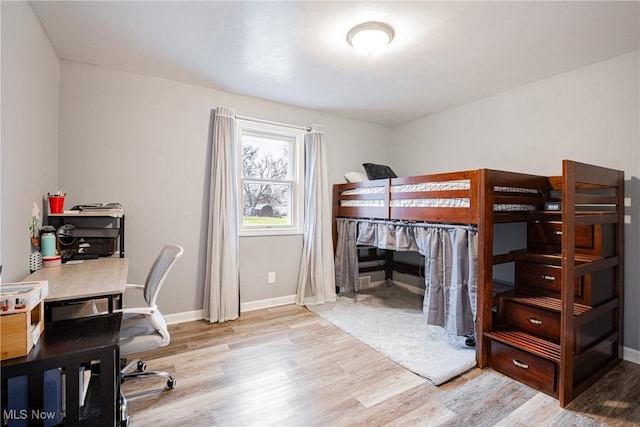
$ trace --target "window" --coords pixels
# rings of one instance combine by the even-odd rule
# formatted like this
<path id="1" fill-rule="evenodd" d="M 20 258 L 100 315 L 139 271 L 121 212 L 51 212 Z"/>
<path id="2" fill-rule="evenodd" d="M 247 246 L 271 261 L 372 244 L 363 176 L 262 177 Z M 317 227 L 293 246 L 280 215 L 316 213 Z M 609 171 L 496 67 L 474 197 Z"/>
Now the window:
<path id="1" fill-rule="evenodd" d="M 302 234 L 303 206 L 303 145 L 304 131 L 277 125 L 238 120 L 237 130 L 238 134 L 239 181 L 239 198 L 240 236 L 255 235 Z"/>

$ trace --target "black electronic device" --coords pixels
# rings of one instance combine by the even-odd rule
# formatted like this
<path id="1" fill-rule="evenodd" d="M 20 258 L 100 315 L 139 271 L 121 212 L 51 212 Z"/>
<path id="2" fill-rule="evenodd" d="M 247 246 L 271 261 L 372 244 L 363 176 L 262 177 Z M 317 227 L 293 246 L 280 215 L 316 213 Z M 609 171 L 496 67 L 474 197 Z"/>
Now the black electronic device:
<path id="1" fill-rule="evenodd" d="M 560 202 L 545 202 L 545 210 L 548 211 L 561 211 L 562 209 L 562 203 Z"/>
<path id="2" fill-rule="evenodd" d="M 74 258 L 76 254 L 72 251 L 67 251 L 62 254 L 61 262 L 64 263 Z"/>
<path id="3" fill-rule="evenodd" d="M 99 255 L 95 253 L 76 253 L 73 258 L 76 260 L 82 260 L 95 259 L 99 258 Z"/>

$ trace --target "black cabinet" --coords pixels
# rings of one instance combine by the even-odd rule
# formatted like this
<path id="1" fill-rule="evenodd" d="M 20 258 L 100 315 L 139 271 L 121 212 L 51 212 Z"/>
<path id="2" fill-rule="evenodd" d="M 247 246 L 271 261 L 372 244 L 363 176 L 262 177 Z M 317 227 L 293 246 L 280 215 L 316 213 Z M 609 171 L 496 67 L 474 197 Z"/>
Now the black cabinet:
<path id="1" fill-rule="evenodd" d="M 111 314 L 52 322 L 46 325 L 44 334 L 28 355 L 2 361 L 2 402 L 4 423 L 34 426 L 51 424 L 51 419 L 57 416 L 56 425 L 60 420 L 63 425 L 114 426 L 119 418 L 120 379 L 119 374 L 119 336 L 121 313 Z M 83 373 L 91 372 L 86 392 L 81 388 Z M 10 407 L 9 401 L 24 401 L 27 407 Z M 64 407 L 55 400 L 56 392 L 61 397 L 60 402 L 64 400 Z M 25 380 L 16 387 L 12 380 Z"/>

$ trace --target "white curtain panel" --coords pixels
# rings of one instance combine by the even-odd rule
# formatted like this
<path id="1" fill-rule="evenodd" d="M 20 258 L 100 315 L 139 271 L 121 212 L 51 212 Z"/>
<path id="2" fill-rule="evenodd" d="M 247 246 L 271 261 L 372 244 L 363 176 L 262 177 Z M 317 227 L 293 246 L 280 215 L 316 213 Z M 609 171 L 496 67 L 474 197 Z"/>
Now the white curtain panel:
<path id="1" fill-rule="evenodd" d="M 305 134 L 305 211 L 303 243 L 303 248 L 299 273 L 296 304 L 301 305 L 319 304 L 336 300 L 333 252 L 332 231 L 330 203 L 330 195 L 326 163 L 324 128 L 313 124 L 310 131 Z"/>
<path id="2" fill-rule="evenodd" d="M 204 318 L 212 323 L 236 319 L 239 315 L 239 264 L 238 260 L 239 240 L 239 228 L 237 210 L 238 205 L 236 165 L 235 155 L 236 151 L 236 115 L 234 109 L 219 107 L 212 111 L 211 151 L 212 155 L 210 184 L 207 255 L 204 296 Z"/>

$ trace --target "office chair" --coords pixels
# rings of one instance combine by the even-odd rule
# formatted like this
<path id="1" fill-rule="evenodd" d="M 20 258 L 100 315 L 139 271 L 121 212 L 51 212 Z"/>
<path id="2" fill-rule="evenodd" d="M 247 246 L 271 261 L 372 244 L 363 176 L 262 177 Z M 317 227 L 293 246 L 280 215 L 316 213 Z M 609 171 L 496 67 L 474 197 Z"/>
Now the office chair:
<path id="1" fill-rule="evenodd" d="M 151 350 L 169 345 L 170 337 L 166 322 L 156 304 L 158 294 L 168 274 L 177 260 L 181 257 L 184 251 L 182 247 L 175 245 L 165 245 L 155 260 L 149 272 L 144 285 L 127 284 L 125 292 L 130 289 L 142 291 L 147 306 L 121 309 L 122 319 L 119 344 L 121 356 Z M 174 377 L 165 371 L 146 371 L 146 365 L 141 359 L 135 358 L 120 370 L 121 382 L 131 378 L 153 376 L 161 376 L 167 378 L 167 388 L 172 389 L 175 385 L 176 381 Z M 121 393 L 120 399 L 121 425 L 126 425 L 128 421 L 126 397 Z M 136 371 L 128 373 L 133 366 L 137 367 Z"/>

